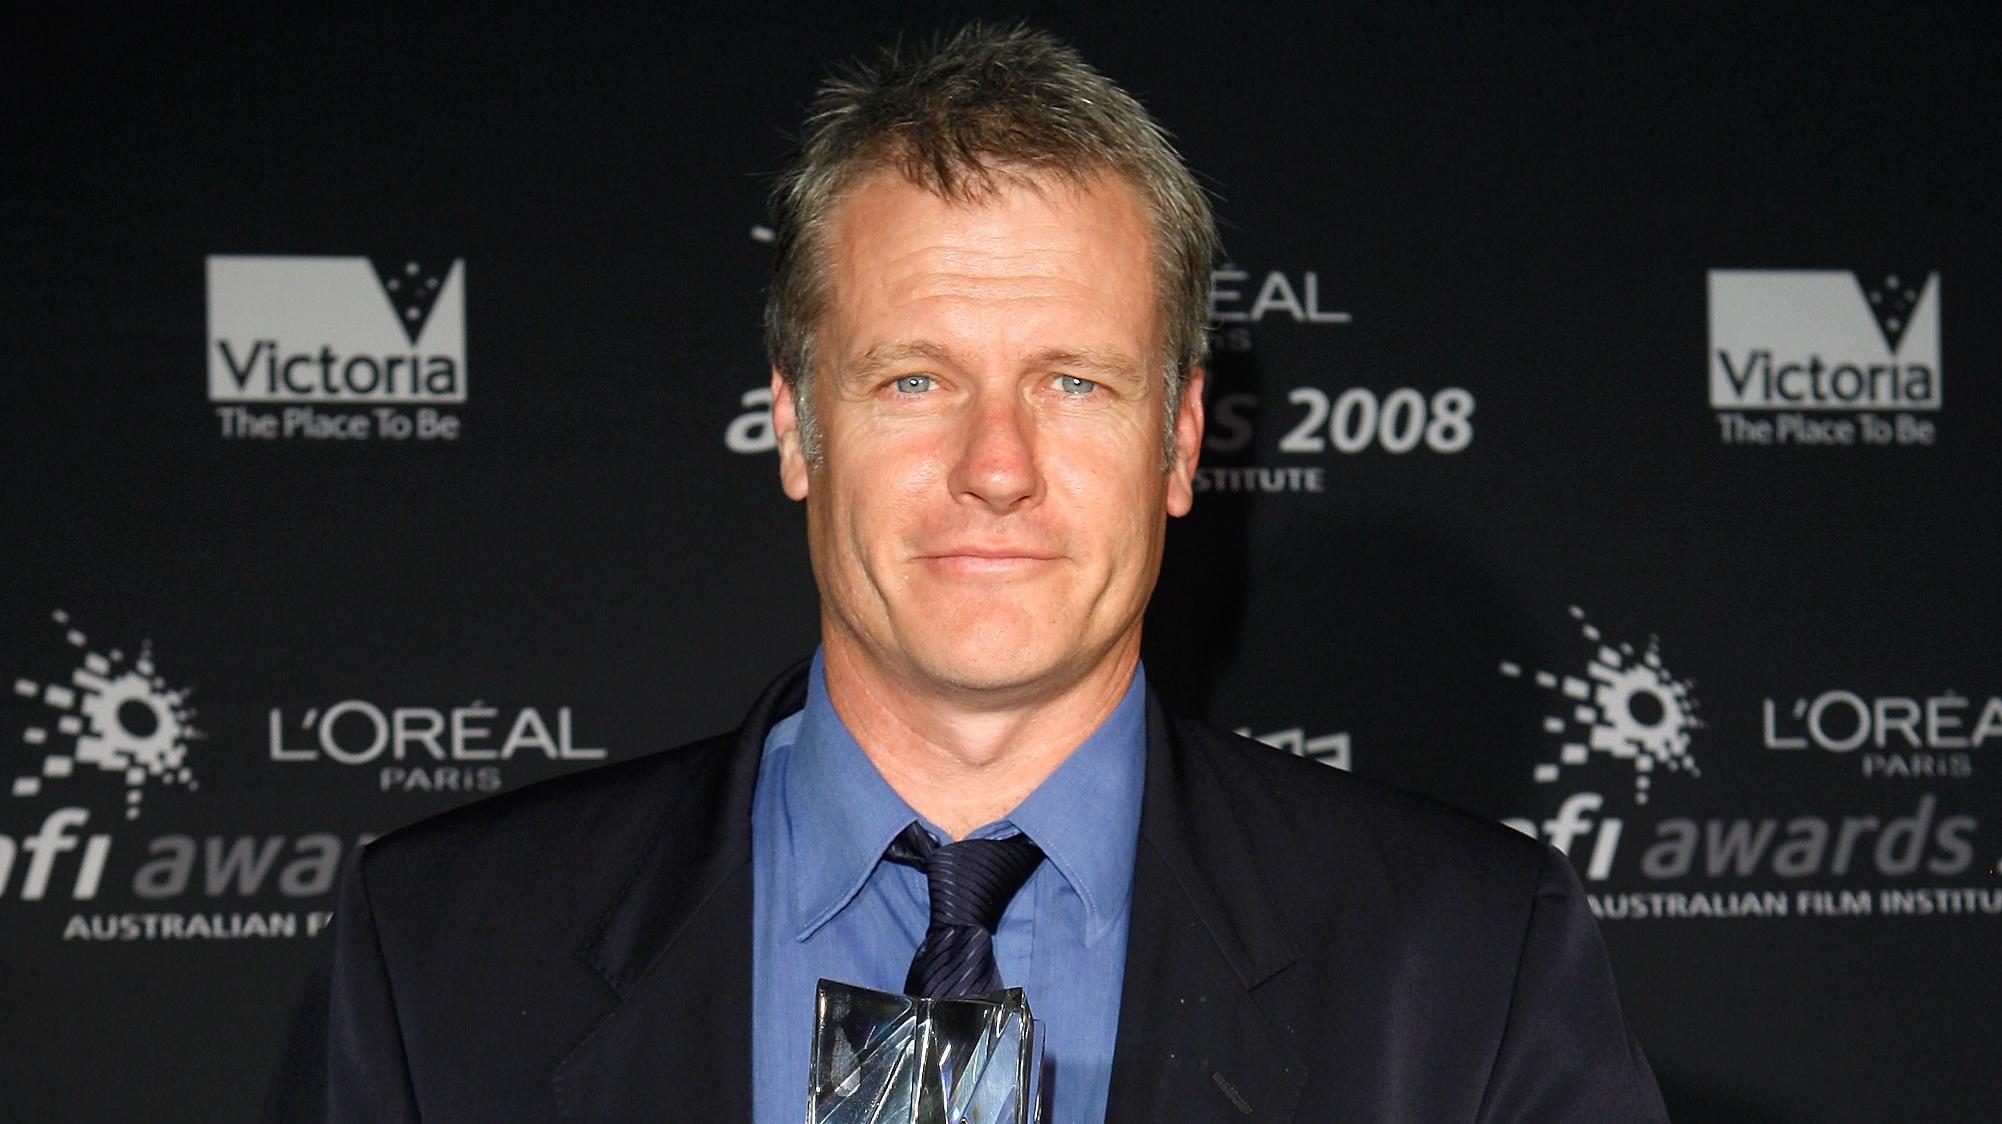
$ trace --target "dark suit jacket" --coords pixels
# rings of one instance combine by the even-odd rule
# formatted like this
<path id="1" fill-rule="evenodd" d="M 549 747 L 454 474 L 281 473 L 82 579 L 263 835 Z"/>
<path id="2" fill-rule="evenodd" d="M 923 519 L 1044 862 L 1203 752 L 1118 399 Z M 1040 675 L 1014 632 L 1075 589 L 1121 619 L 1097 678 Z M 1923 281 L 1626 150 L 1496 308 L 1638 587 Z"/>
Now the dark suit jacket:
<path id="1" fill-rule="evenodd" d="M 1623 1019 L 1604 949 L 1567 859 L 1509 829 L 1254 743 L 1170 718 L 1149 698 L 1147 767 L 1124 987 L 1107 1115 L 1113 1121 L 1626 1121 L 1666 1119 L 1653 1078 Z M 355 855 L 342 879 L 333 925 L 266 1108 L 269 1120 L 749 1120 L 752 871 L 749 814 L 761 747 L 770 725 L 803 703 L 804 666 L 773 684 L 735 734 L 516 791 L 387 835 Z"/>

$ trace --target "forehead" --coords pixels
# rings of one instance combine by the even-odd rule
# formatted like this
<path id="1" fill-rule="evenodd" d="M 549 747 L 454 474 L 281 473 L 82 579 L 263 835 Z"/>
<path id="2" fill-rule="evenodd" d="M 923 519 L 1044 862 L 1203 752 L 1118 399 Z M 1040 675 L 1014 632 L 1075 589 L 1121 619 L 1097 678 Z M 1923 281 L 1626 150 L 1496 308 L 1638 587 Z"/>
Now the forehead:
<path id="1" fill-rule="evenodd" d="M 1061 320 L 1069 330 L 1082 330 L 1091 321 L 1113 321 L 1100 328 L 1135 332 L 1150 342 L 1156 325 L 1152 239 L 1147 209 L 1138 191 L 1121 176 L 1099 174 L 1081 182 L 1049 174 L 996 175 L 994 190 L 969 199 L 946 198 L 888 169 L 869 175 L 848 192 L 833 213 L 829 229 L 830 305 L 841 334 L 852 338 L 885 321 L 963 319 L 973 307 L 995 314 L 1010 310 L 1024 319 L 1021 327 Z"/>

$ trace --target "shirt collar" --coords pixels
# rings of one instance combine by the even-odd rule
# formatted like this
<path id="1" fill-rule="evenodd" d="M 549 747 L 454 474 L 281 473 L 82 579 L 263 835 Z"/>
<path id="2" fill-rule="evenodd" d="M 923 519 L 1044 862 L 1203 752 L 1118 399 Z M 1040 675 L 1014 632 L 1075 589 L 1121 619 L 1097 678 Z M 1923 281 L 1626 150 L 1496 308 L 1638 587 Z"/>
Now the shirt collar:
<path id="1" fill-rule="evenodd" d="M 913 819 L 923 819 L 890 787 L 843 724 L 826 692 L 822 652 L 813 658 L 804 707 L 798 715 L 783 787 L 791 843 L 792 913 L 802 942 L 844 909 L 866 883 L 892 839 Z M 1107 719 L 1006 818 L 969 832 L 968 838 L 1025 833 L 1041 848 L 1083 903 L 1086 944 L 1096 943 L 1128 911 L 1145 768 L 1145 672 L 1137 668 L 1131 685 Z"/>
<path id="2" fill-rule="evenodd" d="M 1080 898 L 1084 907 L 1086 945 L 1094 944 L 1128 913 L 1145 772 L 1145 669 L 1137 668 L 1125 695 L 1099 727 L 1002 822 L 1011 824 L 1036 842 Z"/>
<path id="3" fill-rule="evenodd" d="M 835 712 L 825 686 L 822 651 L 816 651 L 810 668 L 805 705 L 799 715 L 784 783 L 785 813 L 789 824 L 793 917 L 800 927 L 796 939 L 804 940 L 844 908 L 865 883 L 891 841 L 917 814 L 884 780 Z"/>

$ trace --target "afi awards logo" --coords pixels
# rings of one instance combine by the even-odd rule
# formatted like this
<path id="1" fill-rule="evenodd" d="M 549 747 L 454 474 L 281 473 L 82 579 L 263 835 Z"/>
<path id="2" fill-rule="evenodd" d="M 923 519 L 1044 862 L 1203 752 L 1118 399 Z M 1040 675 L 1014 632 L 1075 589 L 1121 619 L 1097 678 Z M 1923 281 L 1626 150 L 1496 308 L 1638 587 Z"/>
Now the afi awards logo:
<path id="1" fill-rule="evenodd" d="M 1937 272 L 1899 270 L 1871 273 L 1824 270 L 1711 270 L 1708 275 L 1709 395 L 1725 444 L 1749 446 L 1931 446 L 1938 429 L 1932 417 L 1943 407 L 1940 344 L 1940 279 Z"/>
<path id="2" fill-rule="evenodd" d="M 41 657 L 14 669 L 5 718 L 13 749 L 0 745 L 0 925 L 9 934 L 43 929 L 67 942 L 281 939 L 310 936 L 324 926 L 340 862 L 373 834 L 296 824 L 274 831 L 242 823 L 215 833 L 192 834 L 183 825 L 256 808 L 276 774 L 305 793 L 328 791 L 343 774 L 393 801 L 416 793 L 462 800 L 503 787 L 502 770 L 518 764 L 547 771 L 602 760 L 607 751 L 583 742 L 570 706 L 390 705 L 352 698 L 302 712 L 277 706 L 232 727 L 227 715 L 204 714 L 197 729 L 191 690 L 149 641 L 132 650 L 92 640 L 66 611 L 56 610 L 53 636 L 39 631 Z M 247 781 L 258 789 L 251 799 L 239 790 Z M 268 760 L 258 762 L 259 743 L 268 744 Z M 392 823 L 415 817 L 402 809 Z"/>
<path id="3" fill-rule="evenodd" d="M 90 651 L 87 635 L 73 626 L 67 613 L 57 609 L 52 615 L 69 645 L 81 653 L 77 664 L 62 681 L 16 678 L 14 695 L 46 704 L 55 721 L 34 722 L 23 729 L 20 740 L 33 756 L 11 781 L 12 797 L 36 798 L 48 787 L 70 783 L 80 769 L 117 776 L 124 784 L 125 818 L 138 819 L 147 784 L 198 786 L 187 762 L 189 743 L 203 736 L 192 726 L 193 708 L 186 706 L 189 690 L 172 688 L 156 669 L 149 642 L 130 660 L 122 650 Z"/>
<path id="4" fill-rule="evenodd" d="M 1641 645 L 1607 638 L 1579 607 L 1571 608 L 1579 639 L 1575 661 L 1546 670 L 1503 659 L 1497 673 L 1534 691 L 1545 747 L 1530 767 L 1542 816 L 1510 817 L 1505 823 L 1568 854 L 1580 870 L 1593 912 L 1603 921 L 1876 916 L 2002 916 L 1994 844 L 1981 836 L 1980 749 L 2002 743 L 2002 697 L 1973 698 L 1954 692 L 1869 695 L 1845 688 L 1814 691 L 1786 708 L 1768 698 L 1738 715 L 1701 714 L 1696 679 L 1684 675 L 1657 637 Z"/>
<path id="5" fill-rule="evenodd" d="M 224 438 L 241 440 L 426 441 L 458 439 L 461 423 L 456 413 L 444 407 L 467 401 L 464 261 L 366 257 L 212 255 L 206 262 L 208 336 L 207 387 Z"/>

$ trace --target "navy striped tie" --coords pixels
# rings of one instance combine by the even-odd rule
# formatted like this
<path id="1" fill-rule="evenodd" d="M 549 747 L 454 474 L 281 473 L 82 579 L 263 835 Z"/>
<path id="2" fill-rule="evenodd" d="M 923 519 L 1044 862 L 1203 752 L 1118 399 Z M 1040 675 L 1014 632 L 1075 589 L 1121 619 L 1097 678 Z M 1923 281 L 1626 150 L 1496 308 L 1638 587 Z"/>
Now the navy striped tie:
<path id="1" fill-rule="evenodd" d="M 1043 851 L 1024 834 L 998 839 L 971 839 L 941 846 L 914 820 L 890 843 L 885 856 L 892 861 L 924 870 L 929 881 L 930 917 L 928 930 L 912 961 L 904 989 L 914 996 L 940 998 L 984 996 L 1002 987 L 992 943 L 994 930 L 1011 899 L 1042 861 Z"/>

